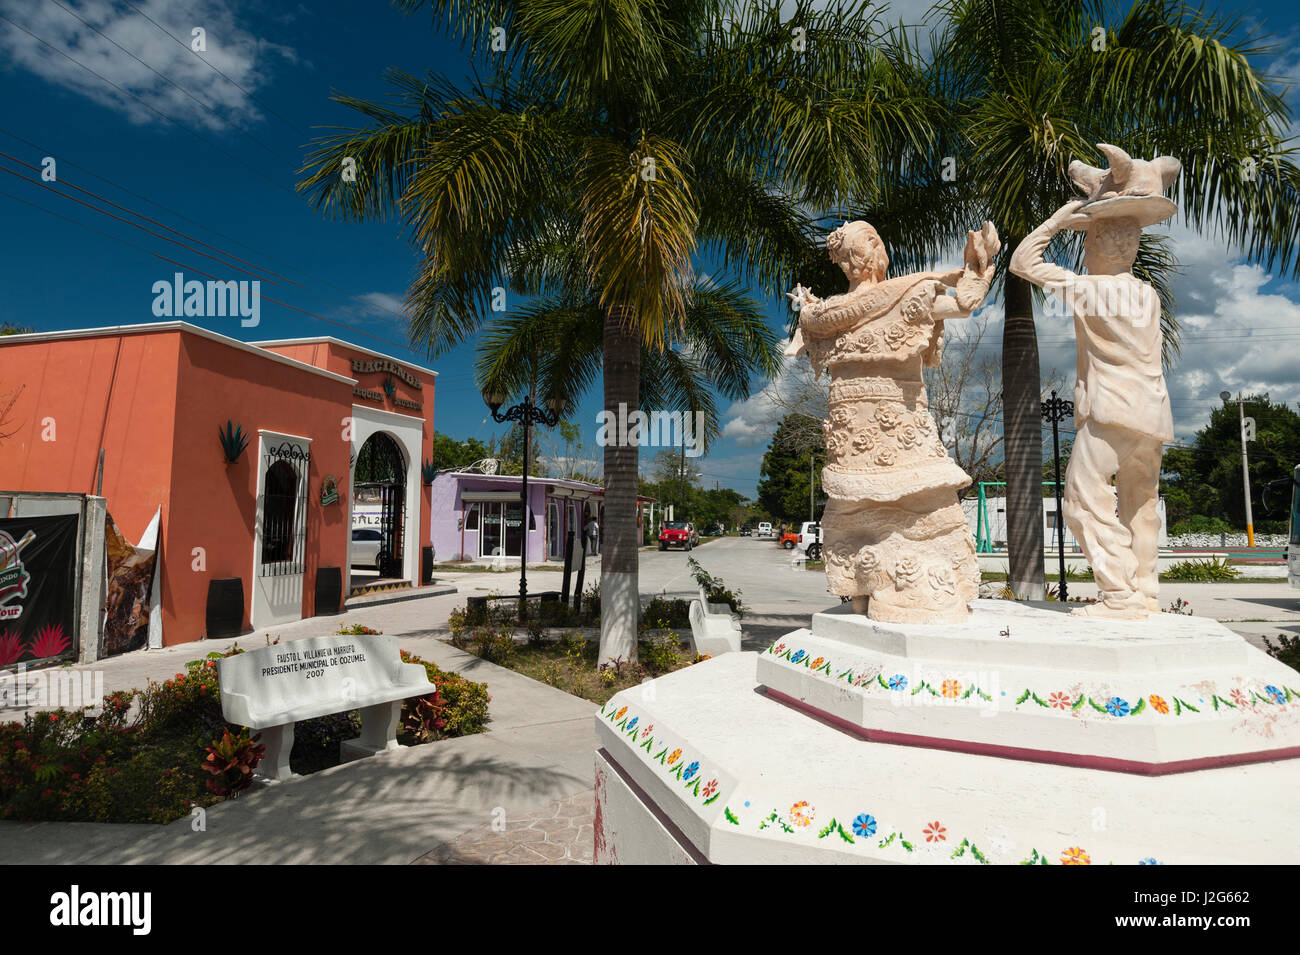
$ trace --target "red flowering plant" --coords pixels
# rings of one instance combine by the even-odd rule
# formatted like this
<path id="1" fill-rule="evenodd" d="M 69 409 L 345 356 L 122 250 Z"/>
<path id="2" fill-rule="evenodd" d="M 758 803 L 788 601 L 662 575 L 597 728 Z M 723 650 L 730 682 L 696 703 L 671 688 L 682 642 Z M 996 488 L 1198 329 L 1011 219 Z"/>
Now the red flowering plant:
<path id="1" fill-rule="evenodd" d="M 207 781 L 208 789 L 221 798 L 228 798 L 249 787 L 253 781 L 253 771 L 265 755 L 266 746 L 257 742 L 261 734 L 250 737 L 247 729 L 243 727 L 237 735 L 226 728 L 220 740 L 214 740 L 205 750 L 203 768 L 215 777 Z"/>
<path id="2" fill-rule="evenodd" d="M 90 773 L 133 750 L 139 733 L 124 724 L 131 695 L 119 692 L 106 697 L 99 716 L 62 709 L 27 714 L 22 722 L 0 723 L 0 818 L 32 820 L 51 820 L 74 818 L 73 811 L 80 802 Z"/>

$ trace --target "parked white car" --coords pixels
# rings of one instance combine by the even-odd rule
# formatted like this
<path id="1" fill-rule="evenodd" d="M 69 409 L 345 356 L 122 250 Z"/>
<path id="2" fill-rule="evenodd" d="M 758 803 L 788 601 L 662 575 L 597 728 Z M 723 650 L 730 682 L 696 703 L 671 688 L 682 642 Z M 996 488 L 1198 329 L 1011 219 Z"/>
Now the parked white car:
<path id="1" fill-rule="evenodd" d="M 822 546 L 822 530 L 819 522 L 804 522 L 801 526 L 797 544 L 798 548 L 803 551 L 810 560 L 820 559 Z"/>
<path id="2" fill-rule="evenodd" d="M 378 569 L 382 539 L 381 533 L 377 528 L 353 527 L 349 558 L 350 565 Z"/>
<path id="3" fill-rule="evenodd" d="M 771 537 L 773 534 L 773 528 L 771 522 L 762 522 L 758 524 L 757 532 L 757 536 L 762 537 Z"/>

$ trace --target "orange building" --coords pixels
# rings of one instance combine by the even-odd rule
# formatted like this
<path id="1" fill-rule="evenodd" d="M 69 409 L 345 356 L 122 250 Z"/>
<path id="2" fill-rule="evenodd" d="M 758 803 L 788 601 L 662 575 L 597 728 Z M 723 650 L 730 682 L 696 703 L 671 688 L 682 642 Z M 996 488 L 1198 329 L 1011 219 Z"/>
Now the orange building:
<path id="1" fill-rule="evenodd" d="M 238 582 L 243 596 L 241 632 L 338 610 L 348 591 L 356 464 L 371 494 L 382 503 L 384 541 L 382 576 L 419 582 L 422 550 L 430 541 L 429 491 L 421 482 L 421 464 L 430 449 L 436 372 L 331 337 L 248 344 L 180 321 L 0 337 L 0 392 L 19 392 L 0 439 L 0 490 L 102 494 L 113 519 L 125 535 L 135 541 L 161 508 L 159 543 L 162 645 L 198 640 L 206 634 L 212 581 Z M 221 435 L 230 426 L 248 438 L 246 448 L 235 456 Z M 317 583 L 342 580 L 329 598 Z"/>

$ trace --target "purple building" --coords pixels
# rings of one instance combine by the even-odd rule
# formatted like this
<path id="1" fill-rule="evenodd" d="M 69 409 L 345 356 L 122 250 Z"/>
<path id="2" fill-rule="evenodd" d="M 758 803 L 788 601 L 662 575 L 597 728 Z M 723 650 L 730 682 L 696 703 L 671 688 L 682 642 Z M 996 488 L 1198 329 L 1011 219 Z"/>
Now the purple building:
<path id="1" fill-rule="evenodd" d="M 490 559 L 497 556 L 519 560 L 527 536 L 527 560 L 531 563 L 551 560 L 563 562 L 564 544 L 570 529 L 580 543 L 583 526 L 591 513 L 603 525 L 603 487 L 581 481 L 529 476 L 530 525 L 525 535 L 520 490 L 522 477 L 464 472 L 441 472 L 432 483 L 431 530 L 435 561 Z"/>

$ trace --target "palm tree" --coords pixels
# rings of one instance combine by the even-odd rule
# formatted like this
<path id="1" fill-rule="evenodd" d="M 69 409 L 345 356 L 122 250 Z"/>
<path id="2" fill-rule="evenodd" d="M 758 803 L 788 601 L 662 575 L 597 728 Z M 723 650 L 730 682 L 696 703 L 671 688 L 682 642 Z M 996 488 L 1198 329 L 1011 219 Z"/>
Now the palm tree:
<path id="1" fill-rule="evenodd" d="M 781 364 L 779 339 L 764 320 L 759 306 L 734 283 L 723 285 L 700 282 L 692 289 L 680 323 L 668 329 L 662 349 L 641 343 L 639 360 L 641 371 L 639 400 L 627 410 L 665 410 L 702 416 L 704 427 L 698 439 L 708 444 L 720 434 L 720 419 L 714 393 L 734 401 L 749 396 L 754 378 L 768 379 L 779 372 Z M 481 389 L 508 395 L 537 394 L 560 397 L 569 408 L 593 386 L 603 367 L 603 314 L 595 289 L 580 285 L 532 300 L 483 332 L 477 350 L 476 371 Z"/>
<path id="2" fill-rule="evenodd" d="M 665 346 L 683 341 L 699 286 L 693 277 L 696 255 L 707 254 L 770 297 L 785 291 L 796 277 L 830 288 L 843 283 L 812 240 L 822 212 L 847 208 L 850 194 L 863 204 L 889 204 L 893 183 L 924 190 L 925 176 L 904 176 L 909 161 L 936 144 L 929 102 L 910 75 L 911 65 L 887 54 L 868 2 L 820 13 L 801 0 L 787 21 L 766 0 L 487 0 L 481 3 L 427 0 L 434 18 L 485 58 L 489 77 L 462 91 L 438 75 L 389 74 L 399 100 L 392 106 L 335 96 L 367 118 L 365 127 L 338 131 L 315 142 L 299 186 L 327 213 L 352 220 L 400 215 L 423 260 L 407 297 L 413 338 L 435 355 L 475 334 L 509 280 L 511 255 L 577 248 L 576 275 L 560 287 L 582 291 L 586 323 L 600 318 L 604 406 L 609 412 L 647 402 L 660 378 L 643 391 L 643 361 L 674 362 Z M 606 521 L 602 565 L 602 660 L 633 657 L 637 615 L 637 446 L 614 442 L 605 446 Z M 930 257 L 946 236 L 937 228 L 916 230 L 893 248 L 900 265 Z M 417 10 L 424 0 L 403 0 L 400 5 Z"/>
<path id="3" fill-rule="evenodd" d="M 994 220 L 1004 241 L 999 271 L 1005 314 L 1002 362 L 1011 586 L 1020 598 L 1043 597 L 1042 446 L 1038 349 L 1034 323 L 1034 287 L 1004 269 L 1020 240 L 1073 194 L 1065 170 L 1072 158 L 1103 166 L 1095 143 L 1114 143 L 1136 156 L 1174 155 L 1184 164 L 1176 187 L 1184 221 L 1194 227 L 1212 227 L 1231 245 L 1271 267 L 1300 271 L 1300 174 L 1281 135 L 1291 119 L 1281 96 L 1252 65 L 1252 57 L 1265 50 L 1243 32 L 1238 19 L 1204 12 L 1175 0 L 1139 0 L 1128 9 L 1108 0 L 947 0 L 935 9 L 942 19 L 932 40 L 931 83 L 960 137 L 955 157 L 960 187 L 981 218 Z M 1177 261 L 1164 238 L 1146 233 L 1133 271 L 1161 292 L 1167 363 L 1177 354 L 1177 334 L 1168 282 Z M 1081 262 L 1080 237 L 1061 236 L 1058 251 Z"/>

